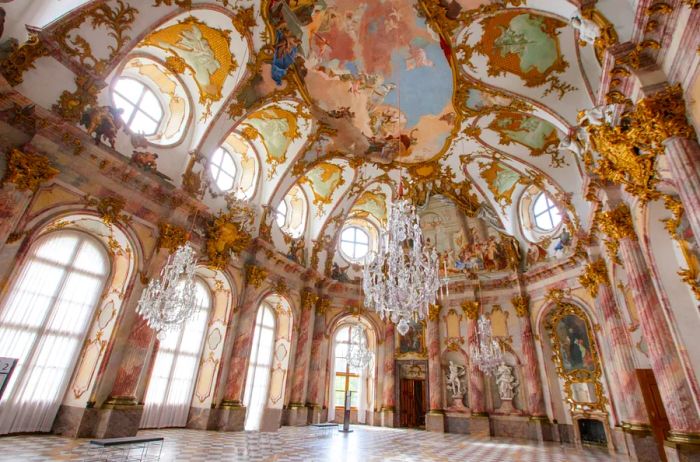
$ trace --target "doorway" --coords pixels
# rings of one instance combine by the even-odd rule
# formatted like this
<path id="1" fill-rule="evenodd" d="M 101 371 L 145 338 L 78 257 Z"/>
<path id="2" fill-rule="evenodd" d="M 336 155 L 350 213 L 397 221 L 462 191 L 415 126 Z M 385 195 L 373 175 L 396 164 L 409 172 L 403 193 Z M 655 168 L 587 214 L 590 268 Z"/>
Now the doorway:
<path id="1" fill-rule="evenodd" d="M 402 378 L 400 389 L 400 426 L 406 428 L 425 428 L 425 423 L 426 405 L 425 394 L 426 388 L 424 379 L 406 379 Z"/>
<path id="2" fill-rule="evenodd" d="M 654 375 L 652 369 L 637 369 L 636 371 L 653 434 L 656 441 L 659 452 L 660 460 L 666 462 L 666 456 L 664 450 L 664 442 L 666 433 L 670 430 L 670 425 L 660 395 L 657 383 Z"/>

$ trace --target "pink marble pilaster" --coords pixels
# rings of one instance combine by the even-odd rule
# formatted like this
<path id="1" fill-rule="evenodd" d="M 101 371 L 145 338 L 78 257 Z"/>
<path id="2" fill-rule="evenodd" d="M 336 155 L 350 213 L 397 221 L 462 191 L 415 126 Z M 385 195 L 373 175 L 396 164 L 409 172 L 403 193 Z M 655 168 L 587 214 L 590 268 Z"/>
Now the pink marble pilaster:
<path id="1" fill-rule="evenodd" d="M 674 137 L 664 141 L 667 161 L 687 217 L 694 236 L 700 237 L 700 146 L 697 141 L 679 137 Z"/>
<path id="2" fill-rule="evenodd" d="M 528 411 L 531 416 L 545 416 L 546 412 L 544 403 L 542 386 L 539 373 L 539 366 L 535 346 L 534 337 L 529 316 L 519 317 L 521 325 L 523 368 L 523 377 L 527 392 L 526 402 Z"/>
<path id="3" fill-rule="evenodd" d="M 638 379 L 636 374 L 631 340 L 628 332 L 620 315 L 611 287 L 607 284 L 599 284 L 596 302 L 603 315 L 603 327 L 612 350 L 614 369 L 617 376 L 624 405 L 624 412 L 621 418 L 627 423 L 642 425 L 648 424 L 649 420 Z"/>
<path id="4" fill-rule="evenodd" d="M 439 314 L 439 312 L 435 313 L 432 313 L 427 320 L 426 338 L 428 354 L 429 388 L 429 407 L 431 412 L 442 410 L 443 406 L 442 368 L 440 358 Z"/>
<path id="5" fill-rule="evenodd" d="M 313 334 L 312 338 L 311 353 L 309 365 L 309 380 L 307 398 L 309 404 L 316 406 L 323 406 L 324 394 L 324 388 L 326 372 L 326 361 L 329 344 L 329 339 L 325 336 L 326 324 L 326 319 L 325 314 L 321 314 L 317 312 L 315 317 Z"/>
<path id="6" fill-rule="evenodd" d="M 473 413 L 484 413 L 486 410 L 484 388 L 484 380 L 483 373 L 470 358 L 469 365 L 469 407 Z M 469 349 L 477 344 L 478 340 L 477 335 L 477 319 L 467 318 L 467 336 Z"/>
<path id="7" fill-rule="evenodd" d="M 672 333 L 663 312 L 638 241 L 629 237 L 620 239 L 620 254 L 623 265 L 627 272 L 632 295 L 639 314 L 641 329 L 648 347 L 651 366 L 658 383 L 661 397 L 665 408 L 672 432 L 683 433 L 700 433 L 700 419 L 692 397 L 690 385 L 685 378 L 674 342 Z"/>
<path id="8" fill-rule="evenodd" d="M 246 293 L 242 304 L 234 339 L 233 348 L 224 393 L 223 401 L 228 404 L 242 404 L 243 398 L 243 394 L 247 372 L 247 367 L 250 355 L 258 306 L 254 303 L 256 296 L 256 290 L 249 285 L 246 289 Z"/>
<path id="9" fill-rule="evenodd" d="M 387 321 L 386 324 L 384 339 L 384 353 L 383 376 L 383 392 L 382 399 L 383 407 L 387 409 L 393 409 L 395 406 L 395 357 L 394 324 Z"/>
<path id="10" fill-rule="evenodd" d="M 291 396 L 291 404 L 301 405 L 305 403 L 305 386 L 307 382 L 307 375 L 309 364 L 309 359 L 310 351 L 307 347 L 311 335 L 311 331 L 312 314 L 314 310 L 313 304 L 306 304 L 302 302 L 302 309 L 297 340 Z"/>
<path id="11" fill-rule="evenodd" d="M 129 335 L 126 348 L 123 354 L 110 395 L 110 399 L 122 402 L 129 402 L 133 404 L 137 403 L 141 397 L 137 396 L 140 379 L 144 374 L 144 369 L 147 365 L 150 351 L 149 347 L 155 335 L 152 329 L 149 328 L 144 318 L 138 317 Z"/>

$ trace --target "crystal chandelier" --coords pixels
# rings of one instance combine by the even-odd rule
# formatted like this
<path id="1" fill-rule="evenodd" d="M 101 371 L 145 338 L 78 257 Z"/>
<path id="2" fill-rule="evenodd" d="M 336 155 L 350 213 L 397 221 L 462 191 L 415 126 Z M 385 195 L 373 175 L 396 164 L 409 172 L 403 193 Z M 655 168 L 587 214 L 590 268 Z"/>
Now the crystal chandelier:
<path id="1" fill-rule="evenodd" d="M 367 337 L 365 329 L 359 325 L 351 326 L 351 340 L 347 352 L 347 362 L 352 368 L 363 369 L 369 365 L 373 358 L 373 354 L 369 349 L 367 343 Z"/>
<path id="2" fill-rule="evenodd" d="M 484 374 L 493 375 L 496 371 L 498 367 L 502 362 L 502 351 L 499 344 L 492 336 L 491 324 L 489 319 L 485 315 L 480 315 L 477 325 L 477 344 L 470 346 L 470 353 L 471 359 L 474 363 Z"/>
<path id="3" fill-rule="evenodd" d="M 424 247 L 423 237 L 419 219 L 414 206 L 405 200 L 399 199 L 391 204 L 386 229 L 382 234 L 379 241 L 379 252 L 368 255 L 365 261 L 363 276 L 363 288 L 365 295 L 364 306 L 373 307 L 382 319 L 388 318 L 397 325 L 397 331 L 404 336 L 410 328 L 409 322 L 424 319 L 428 312 L 429 305 L 435 303 L 441 282 L 439 276 L 437 250 Z"/>
<path id="4" fill-rule="evenodd" d="M 152 279 L 142 294 L 138 304 L 137 311 L 146 321 L 149 326 L 158 333 L 158 337 L 162 339 L 167 332 L 176 329 L 196 312 L 197 308 L 195 297 L 195 275 L 196 263 L 195 252 L 189 241 L 188 242 L 178 248 L 175 253 L 170 256 L 160 275 L 159 279 Z"/>

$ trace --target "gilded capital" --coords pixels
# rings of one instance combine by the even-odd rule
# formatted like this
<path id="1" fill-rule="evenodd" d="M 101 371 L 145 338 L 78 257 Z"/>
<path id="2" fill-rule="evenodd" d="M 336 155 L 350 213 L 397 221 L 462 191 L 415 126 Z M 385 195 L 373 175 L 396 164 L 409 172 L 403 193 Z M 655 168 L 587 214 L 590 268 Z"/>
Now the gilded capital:
<path id="1" fill-rule="evenodd" d="M 302 290 L 301 298 L 302 310 L 304 311 L 313 309 L 319 298 L 319 297 L 312 289 L 307 287 Z"/>
<path id="2" fill-rule="evenodd" d="M 530 299 L 528 295 L 519 295 L 512 298 L 511 302 L 515 310 L 518 317 L 527 317 L 529 313 L 529 305 Z"/>
<path id="3" fill-rule="evenodd" d="M 441 306 L 438 304 L 430 304 L 429 307 L 428 317 L 430 321 L 434 321 L 438 320 L 441 309 Z"/>
<path id="4" fill-rule="evenodd" d="M 165 222 L 161 222 L 159 225 L 159 229 L 158 248 L 165 248 L 171 253 L 175 252 L 178 248 L 186 243 L 189 238 L 189 234 L 185 228 Z"/>
<path id="5" fill-rule="evenodd" d="M 637 124 L 636 133 L 642 136 L 650 136 L 653 147 L 660 148 L 663 142 L 670 138 L 679 137 L 691 139 L 695 137 L 695 132 L 688 120 L 683 90 L 680 85 L 675 85 L 648 96 L 641 100 L 635 108 L 634 117 Z"/>
<path id="6" fill-rule="evenodd" d="M 604 261 L 602 259 L 598 259 L 586 265 L 584 272 L 579 277 L 579 282 L 588 290 L 592 297 L 596 297 L 598 293 L 599 287 L 601 284 L 609 286 L 610 284 L 608 277 L 607 268 Z"/>
<path id="7" fill-rule="evenodd" d="M 598 213 L 598 225 L 601 231 L 606 234 L 609 238 L 619 240 L 627 238 L 632 239 L 637 238 L 629 208 L 626 204 L 619 204 L 616 208 Z"/>
<path id="8" fill-rule="evenodd" d="M 479 307 L 480 307 L 479 302 L 475 301 L 466 301 L 462 303 L 461 307 L 467 319 L 474 320 L 478 319 Z"/>
<path id="9" fill-rule="evenodd" d="M 7 154 L 7 166 L 5 175 L 2 180 L 2 184 L 11 183 L 15 185 L 17 190 L 22 191 L 31 190 L 29 191 L 36 192 L 41 184 L 56 176 L 60 172 L 52 166 L 48 159 L 42 155 L 24 152 L 17 149 L 11 149 Z"/>
<path id="10" fill-rule="evenodd" d="M 246 280 L 247 284 L 253 287 L 258 288 L 260 287 L 267 277 L 268 271 L 256 265 L 248 265 L 246 268 Z"/>
<path id="11" fill-rule="evenodd" d="M 316 304 L 316 313 L 320 315 L 325 315 L 325 313 L 329 311 L 331 307 L 331 301 L 329 297 L 325 296 L 319 298 Z"/>

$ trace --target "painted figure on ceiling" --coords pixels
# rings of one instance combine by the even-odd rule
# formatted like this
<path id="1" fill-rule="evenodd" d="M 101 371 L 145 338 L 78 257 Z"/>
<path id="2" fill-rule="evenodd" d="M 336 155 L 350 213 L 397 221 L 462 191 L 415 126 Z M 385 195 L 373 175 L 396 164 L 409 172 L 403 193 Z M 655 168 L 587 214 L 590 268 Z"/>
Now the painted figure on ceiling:
<path id="1" fill-rule="evenodd" d="M 281 28 L 276 31 L 276 38 L 275 49 L 272 62 L 271 71 L 271 75 L 276 84 L 282 86 L 282 80 L 286 75 L 289 69 L 293 64 L 298 52 L 299 40 L 285 28 Z"/>

